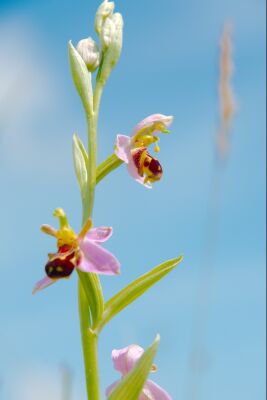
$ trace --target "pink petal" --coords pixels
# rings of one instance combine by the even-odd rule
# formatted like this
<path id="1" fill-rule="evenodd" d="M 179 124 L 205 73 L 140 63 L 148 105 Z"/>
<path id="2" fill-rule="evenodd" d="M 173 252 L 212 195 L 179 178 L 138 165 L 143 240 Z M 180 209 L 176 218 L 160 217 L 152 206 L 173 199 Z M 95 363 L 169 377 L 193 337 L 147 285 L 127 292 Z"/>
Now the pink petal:
<path id="1" fill-rule="evenodd" d="M 139 399 L 140 400 L 172 400 L 171 396 L 162 388 L 154 382 L 148 379 L 144 387 L 143 392 Z"/>
<path id="2" fill-rule="evenodd" d="M 120 382 L 120 380 L 115 381 L 114 383 L 107 387 L 107 388 L 105 392 L 107 397 L 111 394 L 111 393 Z"/>
<path id="3" fill-rule="evenodd" d="M 33 289 L 32 294 L 34 294 L 39 291 L 51 285 L 57 281 L 57 279 L 52 279 L 46 276 L 45 277 L 36 283 Z"/>
<path id="4" fill-rule="evenodd" d="M 128 164 L 128 171 L 131 176 L 139 183 L 150 189 L 152 188 L 152 187 L 151 183 L 148 182 L 144 183 L 144 181 L 145 177 L 141 177 L 138 172 L 137 168 L 134 163 L 132 159 L 133 158 L 131 158 Z"/>
<path id="5" fill-rule="evenodd" d="M 130 162 L 129 161 L 130 153 L 130 149 L 131 139 L 129 136 L 121 135 L 117 135 L 117 138 L 115 146 L 115 153 L 119 159 L 120 159 L 126 163 Z"/>
<path id="6" fill-rule="evenodd" d="M 133 131 L 133 137 L 141 131 L 144 131 L 141 133 L 146 134 L 156 134 L 162 130 L 157 129 L 159 124 L 163 124 L 165 130 L 173 121 L 173 116 L 167 116 L 160 114 L 154 114 L 149 116 L 137 124 Z"/>
<path id="7" fill-rule="evenodd" d="M 99 274 L 114 275 L 120 273 L 120 264 L 114 255 L 99 245 L 87 239 L 80 242 L 80 248 L 83 254 L 80 261 L 77 267 L 81 270 L 85 272 L 93 272 Z"/>
<path id="8" fill-rule="evenodd" d="M 127 374 L 134 366 L 139 359 L 140 359 L 144 352 L 144 349 L 138 345 L 133 344 L 127 347 L 120 349 L 114 349 L 112 352 L 112 357 L 114 368 L 118 371 L 123 375 Z"/>
<path id="9" fill-rule="evenodd" d="M 108 240 L 111 236 L 113 231 L 112 228 L 113 227 L 96 227 L 98 228 L 93 228 L 88 231 L 85 236 L 86 239 L 93 241 L 100 242 L 104 242 Z"/>

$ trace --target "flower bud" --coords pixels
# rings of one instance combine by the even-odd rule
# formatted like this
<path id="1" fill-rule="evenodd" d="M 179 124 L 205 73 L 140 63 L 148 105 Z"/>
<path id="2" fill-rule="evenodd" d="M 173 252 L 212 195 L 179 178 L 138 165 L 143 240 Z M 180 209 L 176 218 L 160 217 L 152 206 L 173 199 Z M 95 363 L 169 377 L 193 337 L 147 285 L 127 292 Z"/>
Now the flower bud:
<path id="1" fill-rule="evenodd" d="M 110 19 L 114 28 L 114 33 L 111 34 L 109 46 L 106 51 L 104 57 L 101 73 L 101 78 L 104 84 L 109 76 L 112 70 L 118 62 L 121 53 L 123 38 L 123 19 L 120 13 L 114 13 Z"/>
<path id="2" fill-rule="evenodd" d="M 100 36 L 101 47 L 103 51 L 106 51 L 110 45 L 114 37 L 115 31 L 116 28 L 114 23 L 110 17 L 107 17 L 103 24 Z"/>
<path id="3" fill-rule="evenodd" d="M 100 35 L 102 30 L 103 23 L 105 22 L 106 18 L 112 15 L 115 6 L 114 2 L 109 2 L 108 0 L 104 0 L 104 1 L 99 7 L 96 14 L 95 19 L 95 28 L 96 32 Z"/>
<path id="4" fill-rule="evenodd" d="M 112 20 L 114 24 L 115 28 L 115 30 L 109 50 L 109 58 L 112 65 L 113 68 L 117 63 L 119 59 L 121 53 L 123 40 L 123 19 L 121 14 L 120 13 L 116 13 L 112 16 Z"/>
<path id="5" fill-rule="evenodd" d="M 100 53 L 97 45 L 95 41 L 90 37 L 85 39 L 80 40 L 77 46 L 77 50 L 80 55 L 85 63 L 89 71 L 94 72 L 97 68 L 99 66 L 100 60 Z"/>
<path id="6" fill-rule="evenodd" d="M 114 45 L 114 47 L 119 48 L 121 51 L 122 45 L 123 25 L 123 19 L 121 14 L 119 13 L 114 13 L 116 14 L 112 15 L 112 20 L 115 26 Z"/>

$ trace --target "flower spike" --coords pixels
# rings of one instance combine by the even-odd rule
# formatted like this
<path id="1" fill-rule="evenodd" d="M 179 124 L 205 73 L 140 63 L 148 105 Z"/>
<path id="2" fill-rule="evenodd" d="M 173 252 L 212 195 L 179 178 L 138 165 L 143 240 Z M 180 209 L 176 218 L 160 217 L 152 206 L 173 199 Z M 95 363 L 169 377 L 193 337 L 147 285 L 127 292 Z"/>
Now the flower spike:
<path id="1" fill-rule="evenodd" d="M 54 211 L 54 216 L 59 218 L 60 227 L 58 230 L 48 225 L 42 225 L 41 230 L 45 233 L 57 238 L 57 252 L 48 254 L 48 261 L 45 266 L 46 276 L 34 286 L 33 293 L 39 291 L 61 279 L 70 277 L 73 271 L 77 268 L 84 272 L 91 272 L 99 274 L 114 275 L 118 274 L 120 269 L 120 263 L 112 253 L 101 247 L 101 243 L 109 239 L 112 234 L 112 227 L 104 227 L 92 228 L 92 220 L 90 219 L 86 222 L 81 231 L 77 236 L 71 228 L 65 213 L 60 207 Z"/>
<path id="2" fill-rule="evenodd" d="M 115 153 L 119 159 L 128 164 L 128 170 L 130 175 L 137 181 L 150 189 L 153 183 L 160 180 L 163 174 L 163 170 L 159 161 L 148 153 L 147 147 L 152 144 L 155 144 L 155 152 L 159 152 L 160 150 L 158 143 L 159 142 L 158 133 L 169 133 L 167 129 L 173 121 L 173 117 L 160 114 L 153 114 L 138 123 L 134 129 L 131 137 L 123 135 L 117 135 L 117 140 L 115 146 Z"/>

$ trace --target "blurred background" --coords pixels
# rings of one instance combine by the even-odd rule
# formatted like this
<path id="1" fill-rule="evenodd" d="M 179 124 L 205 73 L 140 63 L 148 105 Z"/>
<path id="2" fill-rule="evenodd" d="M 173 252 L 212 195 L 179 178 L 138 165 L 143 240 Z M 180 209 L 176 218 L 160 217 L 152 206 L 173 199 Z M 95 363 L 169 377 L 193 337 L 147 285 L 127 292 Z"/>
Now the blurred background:
<path id="1" fill-rule="evenodd" d="M 116 133 L 130 134 L 136 123 L 153 112 L 175 115 L 170 136 L 162 136 L 160 157 L 165 177 L 149 191 L 129 178 L 125 166 L 114 172 L 97 187 L 94 224 L 114 226 L 114 236 L 106 245 L 122 262 L 122 276 L 102 279 L 106 299 L 138 276 L 164 260 L 184 253 L 184 261 L 178 268 L 112 321 L 103 332 L 100 342 L 101 382 L 103 389 L 118 377 L 112 366 L 110 355 L 113 348 L 120 348 L 132 343 L 147 347 L 158 331 L 161 335 L 161 343 L 157 359 L 158 373 L 152 377 L 176 399 L 193 400 L 260 400 L 265 398 L 265 64 L 265 0 L 194 0 L 186 2 L 174 0 L 116 1 L 116 10 L 123 14 L 125 22 L 124 45 L 122 56 L 104 91 L 99 128 L 99 162 L 111 153 Z M 0 158 L 1 190 L 0 391 L 0 400 L 79 400 L 86 399 L 77 307 L 77 277 L 61 282 L 33 297 L 31 291 L 35 282 L 42 277 L 47 254 L 55 250 L 55 242 L 41 233 L 39 228 L 42 223 L 56 224 L 51 212 L 59 205 L 65 209 L 74 228 L 79 231 L 81 217 L 80 197 L 72 166 L 71 139 L 75 131 L 86 141 L 86 126 L 82 108 L 70 77 L 66 44 L 70 38 L 75 44 L 82 38 L 94 34 L 93 21 L 99 0 L 0 1 Z M 217 173 L 215 147 L 219 124 L 219 101 L 218 96 L 220 39 L 226 19 L 233 24 L 234 62 L 233 88 L 237 107 L 231 131 L 229 152 L 220 175 L 219 202 L 214 215 L 212 203 Z M 64 382 L 70 386 L 69 399 L 63 389 Z"/>

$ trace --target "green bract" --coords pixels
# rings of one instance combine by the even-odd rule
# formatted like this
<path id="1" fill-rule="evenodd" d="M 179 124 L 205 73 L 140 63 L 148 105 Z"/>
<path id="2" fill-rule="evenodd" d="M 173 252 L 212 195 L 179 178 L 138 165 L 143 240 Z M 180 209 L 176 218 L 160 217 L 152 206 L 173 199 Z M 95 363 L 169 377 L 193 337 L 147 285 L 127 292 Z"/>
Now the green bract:
<path id="1" fill-rule="evenodd" d="M 89 308 L 91 325 L 92 327 L 99 322 L 102 316 L 104 308 L 104 300 L 101 286 L 100 281 L 97 274 L 91 273 L 86 273 L 79 271 L 77 271 L 82 284 L 83 290 L 86 297 Z"/>
<path id="2" fill-rule="evenodd" d="M 86 113 L 89 116 L 93 114 L 93 94 L 91 78 L 91 74 L 88 70 L 85 63 L 82 58 L 78 52 L 74 47 L 70 41 L 68 46 L 69 48 L 69 58 L 71 70 L 73 81 L 81 99 Z"/>
<path id="3" fill-rule="evenodd" d="M 87 172 L 88 158 L 87 153 L 82 143 L 77 134 L 74 134 L 73 139 L 73 153 L 74 167 L 76 176 L 80 189 L 82 199 L 83 203 L 86 199 L 87 181 Z"/>

